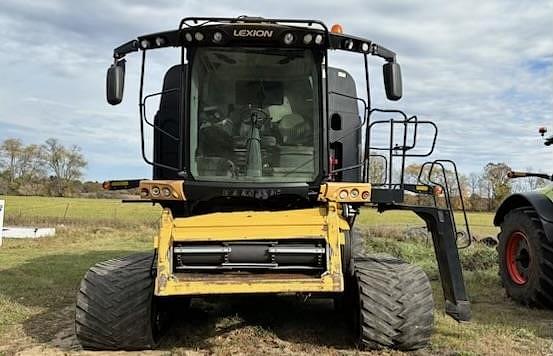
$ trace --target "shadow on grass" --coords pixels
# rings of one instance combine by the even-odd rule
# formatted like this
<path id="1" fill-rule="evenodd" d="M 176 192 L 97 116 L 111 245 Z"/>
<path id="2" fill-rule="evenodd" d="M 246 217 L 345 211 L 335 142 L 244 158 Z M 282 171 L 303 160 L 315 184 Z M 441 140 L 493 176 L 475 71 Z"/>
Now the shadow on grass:
<path id="1" fill-rule="evenodd" d="M 178 347 L 209 350 L 220 346 L 217 337 L 231 335 L 236 329 L 238 334 L 236 342 L 251 342 L 250 337 L 270 339 L 276 338 L 294 343 L 341 348 L 353 348 L 353 342 L 344 318 L 334 311 L 331 299 L 310 299 L 305 302 L 294 296 L 233 296 L 231 297 L 211 297 L 194 299 L 191 308 L 181 317 L 176 316 L 161 341 L 159 348 L 168 350 Z M 81 278 L 89 267 L 100 261 L 133 253 L 133 251 L 115 250 L 68 254 L 52 254 L 30 259 L 14 268 L 2 270 L 0 274 L 0 294 L 14 302 L 10 308 L 20 308 L 23 314 L 33 314 L 20 322 L 26 335 L 38 343 L 49 343 L 60 334 L 72 333 L 74 320 L 74 303 Z M 68 345 L 57 345 L 53 345 L 63 348 Z"/>
<path id="2" fill-rule="evenodd" d="M 23 328 L 27 336 L 41 343 L 50 341 L 59 331 L 72 325 L 74 316 L 74 305 L 80 281 L 89 267 L 100 261 L 133 253 L 132 251 L 118 250 L 110 250 L 70 254 L 51 254 L 29 259 L 24 263 L 13 268 L 0 270 L 0 294 L 6 297 L 14 303 L 9 307 L 18 308 L 15 312 L 28 313 L 28 308 L 37 313 L 25 319 L 22 323 Z"/>

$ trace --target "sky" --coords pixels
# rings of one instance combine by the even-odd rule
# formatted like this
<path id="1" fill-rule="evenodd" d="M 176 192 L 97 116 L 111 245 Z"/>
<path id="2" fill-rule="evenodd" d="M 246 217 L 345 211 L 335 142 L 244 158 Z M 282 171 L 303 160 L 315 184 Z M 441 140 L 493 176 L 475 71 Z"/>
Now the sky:
<path id="1" fill-rule="evenodd" d="M 141 159 L 138 111 L 138 79 L 140 60 L 137 54 L 128 56 L 124 103 L 112 107 L 105 102 L 105 71 L 112 61 L 113 48 L 139 35 L 177 28 L 180 18 L 188 16 L 251 16 L 320 19 L 329 25 L 340 22 L 346 33 L 364 37 L 396 51 L 403 74 L 404 96 L 400 102 L 386 101 L 383 91 L 380 59 L 371 59 L 372 100 L 375 107 L 401 109 L 424 120 L 434 120 L 439 127 L 437 146 L 432 158 L 454 159 L 458 163 L 461 173 L 479 172 L 487 162 L 504 162 L 514 168 L 536 170 L 553 173 L 552 148 L 545 147 L 537 131 L 540 126 L 550 127 L 553 135 L 553 0 L 463 0 L 375 1 L 360 0 L 279 2 L 275 1 L 170 1 L 139 1 L 1 0 L 0 8 L 0 141 L 15 136 L 27 144 L 44 142 L 49 137 L 59 138 L 66 145 L 79 145 L 88 160 L 85 179 L 97 180 L 151 177 L 151 168 Z M 146 93 L 160 90 L 162 74 L 169 66 L 178 62 L 178 52 L 173 49 L 152 54 L 147 66 Z M 356 79 L 361 96 L 364 80 L 361 55 L 330 53 L 329 64 L 345 69 Z"/>

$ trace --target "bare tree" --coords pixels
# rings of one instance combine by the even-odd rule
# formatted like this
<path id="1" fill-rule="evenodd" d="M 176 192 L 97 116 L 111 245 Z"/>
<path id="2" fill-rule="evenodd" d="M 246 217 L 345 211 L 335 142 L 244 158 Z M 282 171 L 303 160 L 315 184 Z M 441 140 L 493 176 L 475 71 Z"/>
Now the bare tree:
<path id="1" fill-rule="evenodd" d="M 404 175 L 405 177 L 405 181 L 406 183 L 417 184 L 418 182 L 418 177 L 421 170 L 421 165 L 419 164 L 410 164 L 405 167 Z M 426 176 L 426 174 L 420 177 L 425 180 Z"/>
<path id="2" fill-rule="evenodd" d="M 10 138 L 5 140 L 4 140 L 0 146 L 0 166 L 4 169 L 8 184 L 13 184 L 17 177 L 17 169 L 19 160 L 24 147 L 23 143 L 20 139 Z"/>
<path id="3" fill-rule="evenodd" d="M 480 176 L 474 172 L 470 174 L 468 179 L 471 193 L 471 195 L 481 195 L 481 176 Z"/>
<path id="4" fill-rule="evenodd" d="M 547 180 L 537 177 L 522 177 L 524 178 L 519 178 L 512 180 L 512 184 L 513 192 L 523 192 L 536 190 L 546 185 L 547 184 Z M 534 172 L 533 167 L 527 167 L 526 170 L 528 172 Z"/>
<path id="5" fill-rule="evenodd" d="M 38 145 L 33 144 L 26 146 L 22 149 L 19 161 L 17 167 L 17 176 L 26 180 L 30 180 L 45 176 L 45 163 L 43 157 L 42 148 Z"/>
<path id="6" fill-rule="evenodd" d="M 369 158 L 369 179 L 372 184 L 378 184 L 385 183 L 387 172 L 385 171 L 386 167 L 385 166 L 385 162 L 383 158 L 375 157 L 374 156 Z"/>
<path id="7" fill-rule="evenodd" d="M 548 182 L 547 180 L 539 177 L 528 177 L 526 178 L 527 186 L 529 191 L 536 190 L 546 185 Z M 530 172 L 534 172 L 534 170 L 532 167 L 528 167 L 527 169 L 526 167 L 526 171 Z"/>
<path id="8" fill-rule="evenodd" d="M 486 209 L 486 207 L 484 204 L 488 195 L 487 183 L 483 176 L 473 172 L 469 175 L 468 180 L 468 184 L 470 187 L 469 203 L 472 210 L 478 210 L 478 211 Z"/>
<path id="9" fill-rule="evenodd" d="M 488 183 L 489 191 L 488 189 L 490 201 L 488 207 L 490 210 L 498 204 L 507 196 L 511 193 L 512 189 L 511 183 L 507 175 L 507 173 L 512 170 L 507 164 L 503 163 L 495 163 L 489 162 L 484 168 L 484 177 Z"/>
<path id="10" fill-rule="evenodd" d="M 44 160 L 46 163 L 52 174 L 52 182 L 55 188 L 56 195 L 60 196 L 64 196 L 68 188 L 74 180 L 76 180 L 82 177 L 82 170 L 86 167 L 87 163 L 78 146 L 74 145 L 69 149 L 65 147 L 56 139 L 50 138 L 42 146 Z"/>

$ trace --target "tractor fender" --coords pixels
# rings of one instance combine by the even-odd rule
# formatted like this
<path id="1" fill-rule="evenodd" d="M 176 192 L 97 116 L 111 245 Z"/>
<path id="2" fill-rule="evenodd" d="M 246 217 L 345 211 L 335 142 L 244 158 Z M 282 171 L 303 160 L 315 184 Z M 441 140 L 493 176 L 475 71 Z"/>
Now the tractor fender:
<path id="1" fill-rule="evenodd" d="M 495 226 L 499 226 L 508 212 L 514 209 L 526 206 L 531 206 L 537 213 L 542 222 L 553 223 L 553 203 L 544 193 L 537 191 L 531 191 L 533 192 L 528 192 L 513 194 L 506 198 L 500 205 L 496 212 L 493 222 Z"/>

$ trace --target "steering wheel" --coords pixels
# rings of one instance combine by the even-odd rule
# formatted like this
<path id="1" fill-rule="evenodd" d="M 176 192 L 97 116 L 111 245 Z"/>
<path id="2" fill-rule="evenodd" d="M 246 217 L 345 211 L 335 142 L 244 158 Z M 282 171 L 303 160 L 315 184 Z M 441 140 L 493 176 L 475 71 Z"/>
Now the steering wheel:
<path id="1" fill-rule="evenodd" d="M 264 110 L 260 108 L 256 108 L 244 107 L 240 112 L 240 121 L 246 124 L 254 126 L 258 128 L 258 129 L 262 128 L 266 121 L 270 118 L 268 113 Z"/>

